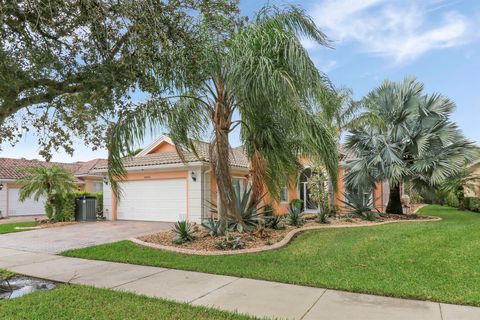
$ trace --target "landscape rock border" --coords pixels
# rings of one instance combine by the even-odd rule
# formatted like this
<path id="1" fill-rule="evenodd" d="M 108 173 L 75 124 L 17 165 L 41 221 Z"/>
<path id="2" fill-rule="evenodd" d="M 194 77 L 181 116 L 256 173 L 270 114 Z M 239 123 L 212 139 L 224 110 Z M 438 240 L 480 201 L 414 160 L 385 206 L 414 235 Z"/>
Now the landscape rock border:
<path id="1" fill-rule="evenodd" d="M 298 228 L 291 231 L 280 241 L 274 244 L 260 247 L 226 251 L 222 250 L 214 251 L 207 251 L 182 248 L 151 243 L 134 238 L 128 239 L 138 245 L 159 250 L 163 250 L 178 253 L 191 255 L 210 256 L 222 256 L 242 254 L 250 253 L 254 253 L 277 249 L 281 248 L 289 244 L 295 235 L 302 232 L 307 231 L 323 229 L 340 228 L 369 227 L 395 223 L 418 222 L 433 222 L 443 220 L 439 217 L 429 216 L 425 219 L 395 220 L 375 223 L 369 223 L 346 225 L 323 225 Z"/>

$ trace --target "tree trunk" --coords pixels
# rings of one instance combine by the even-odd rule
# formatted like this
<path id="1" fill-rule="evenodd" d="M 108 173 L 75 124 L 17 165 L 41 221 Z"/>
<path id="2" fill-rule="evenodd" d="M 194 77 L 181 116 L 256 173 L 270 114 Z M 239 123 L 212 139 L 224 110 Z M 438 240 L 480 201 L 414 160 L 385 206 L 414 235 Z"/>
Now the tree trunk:
<path id="1" fill-rule="evenodd" d="M 399 184 L 395 185 L 390 188 L 389 198 L 389 201 L 386 210 L 387 213 L 398 214 L 403 214 L 403 213 L 400 194 L 400 188 Z"/>
<path id="2" fill-rule="evenodd" d="M 253 206 L 259 198 L 263 196 L 264 191 L 263 176 L 265 170 L 263 161 L 257 149 L 251 159 L 251 179 L 252 185 L 251 198 L 248 206 Z"/>
<path id="3" fill-rule="evenodd" d="M 230 157 L 230 148 L 228 136 L 231 128 L 231 119 L 233 110 L 229 104 L 229 99 L 223 90 L 222 79 L 217 79 L 215 83 L 217 94 L 213 113 L 211 115 L 214 133 L 214 139 L 213 144 L 210 149 L 211 162 L 212 170 L 215 175 L 217 185 L 217 189 L 220 197 L 220 205 L 223 209 L 218 211 L 221 219 L 226 222 L 228 218 L 238 222 L 244 226 L 243 220 L 240 214 L 237 210 L 235 200 L 236 200 L 231 176 L 229 159 Z"/>

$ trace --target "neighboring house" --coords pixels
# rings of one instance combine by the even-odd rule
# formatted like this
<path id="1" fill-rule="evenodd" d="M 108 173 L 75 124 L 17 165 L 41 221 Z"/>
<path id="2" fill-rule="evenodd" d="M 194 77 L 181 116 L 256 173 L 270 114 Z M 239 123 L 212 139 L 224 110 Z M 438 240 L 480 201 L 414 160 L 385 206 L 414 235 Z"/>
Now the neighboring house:
<path id="1" fill-rule="evenodd" d="M 44 200 L 36 201 L 33 199 L 27 199 L 23 202 L 19 202 L 19 193 L 21 186 L 16 181 L 25 175 L 24 168 L 38 166 L 49 166 L 58 165 L 70 171 L 74 175 L 79 191 L 94 192 L 102 192 L 103 188 L 102 175 L 92 172 L 95 167 L 105 165 L 106 160 L 102 159 L 97 159 L 85 162 L 66 163 L 44 162 L 46 161 L 6 158 L 0 158 L 0 208 L 2 216 L 34 215 L 44 213 Z"/>
<path id="2" fill-rule="evenodd" d="M 178 154 L 175 146 L 167 135 L 163 135 L 137 155 L 124 159 L 124 165 L 127 172 L 127 179 L 121 182 L 122 197 L 117 201 L 110 188 L 104 185 L 104 215 L 109 219 L 157 221 L 168 221 L 173 222 L 185 219 L 192 221 L 199 222 L 203 219 L 210 216 L 212 204 L 218 203 L 217 185 L 211 170 L 209 158 L 209 144 L 205 142 L 196 142 L 197 156 L 193 152 L 185 151 L 183 162 Z M 303 161 L 304 169 L 299 174 L 298 182 L 294 185 L 282 188 L 279 203 L 273 203 L 276 214 L 283 214 L 287 212 L 289 202 L 296 197 L 304 200 L 304 212 L 316 212 L 315 205 L 309 200 L 310 194 L 305 182 L 311 173 L 308 161 Z M 241 147 L 231 149 L 230 163 L 234 187 L 243 191 L 249 178 L 249 162 Z M 345 206 L 342 202 L 344 189 L 343 182 L 344 171 L 342 165 L 352 157 L 341 150 L 342 156 L 338 175 L 339 181 L 338 190 L 335 194 L 331 193 L 331 200 L 335 206 L 340 208 Z M 366 197 L 374 197 L 376 207 L 382 211 L 388 199 L 388 187 L 379 182 L 373 196 L 367 193 Z M 104 167 L 98 167 L 95 171 L 105 174 L 108 169 Z M 269 202 L 268 198 L 264 201 Z"/>
<path id="3" fill-rule="evenodd" d="M 468 171 L 470 172 L 472 177 L 477 177 L 477 179 L 474 179 L 466 183 L 464 187 L 464 193 L 465 197 L 480 197 L 480 159 L 478 159 L 478 160 L 474 162 L 468 167 Z"/>

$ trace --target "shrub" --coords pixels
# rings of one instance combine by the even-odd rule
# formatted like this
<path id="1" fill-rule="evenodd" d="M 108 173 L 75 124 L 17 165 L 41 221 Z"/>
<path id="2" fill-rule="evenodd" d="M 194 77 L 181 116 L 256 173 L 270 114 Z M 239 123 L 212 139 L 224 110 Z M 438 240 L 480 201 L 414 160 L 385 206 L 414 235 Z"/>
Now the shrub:
<path id="1" fill-rule="evenodd" d="M 446 206 L 457 208 L 461 205 L 460 204 L 459 200 L 455 194 L 451 193 L 449 193 L 445 198 L 444 201 Z"/>
<path id="2" fill-rule="evenodd" d="M 466 209 L 471 211 L 480 212 L 480 197 L 466 197 L 464 200 L 464 205 Z"/>
<path id="3" fill-rule="evenodd" d="M 60 213 L 58 217 L 57 218 L 58 221 L 71 221 L 75 219 L 75 214 L 76 204 L 75 200 L 76 196 L 74 193 L 69 193 L 60 201 L 62 205 L 61 206 Z"/>
<path id="4" fill-rule="evenodd" d="M 100 219 L 104 219 L 103 206 L 103 193 L 101 192 L 99 192 L 94 194 L 96 198 L 96 208 L 97 218 Z"/>
<path id="5" fill-rule="evenodd" d="M 178 244 L 181 244 L 186 242 L 195 240 L 195 238 L 194 234 L 196 230 L 192 224 L 184 220 L 183 221 L 179 221 L 174 225 L 173 232 L 175 233 L 175 237 L 174 242 Z"/>
<path id="6" fill-rule="evenodd" d="M 292 199 L 290 203 L 290 207 L 293 206 L 298 207 L 301 211 L 302 206 L 304 202 L 303 200 L 299 199 Z"/>
<path id="7" fill-rule="evenodd" d="M 289 224 L 296 227 L 300 227 L 304 224 L 305 220 L 302 212 L 301 211 L 301 206 L 295 205 L 291 203 L 288 210 L 287 219 L 288 224 Z"/>

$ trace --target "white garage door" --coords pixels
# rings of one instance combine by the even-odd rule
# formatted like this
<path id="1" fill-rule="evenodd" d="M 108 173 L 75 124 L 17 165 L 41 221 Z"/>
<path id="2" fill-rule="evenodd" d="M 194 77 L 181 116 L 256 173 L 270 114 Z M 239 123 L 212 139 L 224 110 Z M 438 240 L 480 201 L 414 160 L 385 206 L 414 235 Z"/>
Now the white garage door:
<path id="1" fill-rule="evenodd" d="M 44 209 L 45 199 L 39 199 L 39 201 L 36 201 L 32 198 L 27 199 L 23 202 L 19 201 L 19 196 L 20 188 L 8 188 L 8 216 L 33 215 L 37 215 L 44 214 L 45 210 Z"/>
<path id="2" fill-rule="evenodd" d="M 186 219 L 187 206 L 186 189 L 186 179 L 165 179 L 163 180 L 153 180 L 131 181 L 120 183 L 123 191 L 123 196 L 119 202 L 117 209 L 117 218 L 127 220 L 162 221 L 175 222 L 181 220 Z"/>

